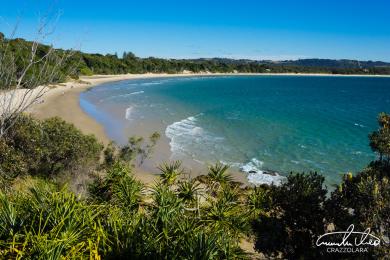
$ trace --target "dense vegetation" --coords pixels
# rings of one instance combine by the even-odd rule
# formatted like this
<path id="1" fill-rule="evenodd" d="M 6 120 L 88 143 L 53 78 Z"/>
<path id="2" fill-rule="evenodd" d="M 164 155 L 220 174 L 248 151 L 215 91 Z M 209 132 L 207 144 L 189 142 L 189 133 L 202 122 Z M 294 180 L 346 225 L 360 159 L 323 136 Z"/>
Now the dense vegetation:
<path id="1" fill-rule="evenodd" d="M 19 38 L 10 40 L 5 38 L 3 34 L 0 31 L 0 89 L 8 88 L 18 84 L 18 79 L 22 79 L 22 86 L 28 88 L 34 88 L 40 85 L 46 85 L 55 82 L 60 82 L 65 81 L 70 74 L 74 76 L 78 74 L 77 63 L 72 58 L 72 52 L 70 51 L 57 50 L 50 46 L 35 42 L 27 41 Z"/>
<path id="2" fill-rule="evenodd" d="M 331 192 L 324 186 L 324 177 L 316 173 L 291 173 L 281 186 L 246 187 L 234 181 L 227 171 L 229 167 L 220 163 L 210 166 L 208 172 L 192 179 L 179 162 L 167 162 L 159 167 L 158 181 L 148 186 L 141 182 L 133 175 L 134 167 L 150 157 L 160 136 L 155 132 L 148 140 L 138 137 L 130 137 L 127 145 L 121 146 L 112 143 L 105 147 L 93 136 L 84 134 L 72 125 L 58 118 L 38 120 L 21 113 L 16 119 L 6 120 L 2 123 L 11 125 L 0 137 L 0 259 L 242 259 L 260 257 L 275 257 L 292 259 L 333 258 L 384 258 L 389 255 L 390 205 L 390 115 L 379 114 L 379 129 L 369 136 L 371 149 L 378 154 L 378 159 L 354 176 L 350 173 L 346 174 L 337 188 Z M 61 68 L 59 74 L 49 82 L 65 80 L 71 70 L 72 76 L 98 74 L 159 72 L 176 73 L 188 70 L 195 72 L 301 72 L 346 73 L 390 73 L 389 67 L 376 64 L 337 66 L 328 61 L 330 67 L 316 67 L 317 61 L 307 61 L 305 66 L 297 66 L 288 62 L 275 63 L 225 59 L 171 60 L 151 58 L 141 59 L 130 53 L 125 53 L 121 59 L 115 55 L 87 54 L 75 51 Z M 327 232 L 345 230 L 352 224 L 358 232 L 371 227 L 371 233 L 381 239 L 381 245 L 377 247 L 370 246 L 368 252 L 350 253 L 329 253 L 324 246 L 316 246 L 317 237 Z M 0 57 L 11 57 L 15 76 L 22 71 L 32 43 L 21 39 L 7 40 L 0 33 L 0 41 L 10 47 L 5 53 L 0 47 Z M 27 83 L 35 77 L 40 65 L 35 62 L 26 78 Z M 50 47 L 38 45 L 37 55 L 43 57 Z M 243 245 L 253 241 L 253 253 Z M 1 74 L 0 80 L 9 80 L 8 74 Z M 45 66 L 52 66 L 52 60 L 48 60 Z M 60 56 L 63 50 L 57 50 Z"/>
<path id="3" fill-rule="evenodd" d="M 141 73 L 180 73 L 184 71 L 211 73 L 219 72 L 232 73 L 236 72 L 245 73 L 319 73 L 342 74 L 390 74 L 390 64 L 382 62 L 371 62 L 373 61 L 362 62 L 350 60 L 336 60 L 308 59 L 293 61 L 282 61 L 278 62 L 268 61 L 239 60 L 215 58 L 211 59 L 165 59 L 149 57 L 150 58 L 142 58 L 136 57 L 132 52 L 126 52 L 120 57 L 116 54 L 90 54 L 77 51 L 67 51 L 58 49 L 55 54 L 60 57 L 66 53 L 71 53 L 62 66 L 60 73 L 53 79 L 56 81 L 63 81 L 69 74 L 74 77 L 81 75 L 106 74 Z M 23 39 L 6 39 L 0 32 L 0 54 L 7 45 L 8 52 L 13 52 L 17 61 L 15 69 L 20 72 L 23 68 L 24 63 L 29 57 L 32 43 Z M 41 43 L 38 47 L 37 57 L 43 57 L 51 48 Z M 28 70 L 32 77 L 39 69 L 40 64 L 37 64 L 35 69 Z"/>
<path id="4" fill-rule="evenodd" d="M 357 175 L 346 174 L 338 187 L 330 194 L 324 186 L 324 177 L 316 173 L 291 173 L 281 186 L 244 187 L 228 174 L 228 167 L 219 163 L 209 167 L 209 172 L 192 180 L 178 162 L 165 163 L 159 167 L 159 181 L 148 187 L 133 176 L 133 165 L 141 162 L 150 155 L 159 137 L 156 132 L 148 140 L 132 137 L 127 145 L 119 147 L 113 143 L 104 148 L 93 136 L 86 136 L 73 126 L 57 118 L 40 121 L 27 116 L 23 117 L 0 142 L 0 174 L 1 178 L 0 205 L 0 258 L 55 259 L 77 259 L 81 258 L 100 259 L 243 259 L 260 256 L 251 254 L 240 245 L 243 240 L 254 241 L 254 248 L 264 256 L 294 259 L 301 258 L 352 258 L 354 253 L 329 255 L 324 248 L 315 246 L 318 236 L 332 230 L 346 230 L 351 223 L 361 232 L 370 226 L 371 233 L 383 239 L 380 247 L 371 247 L 367 253 L 356 253 L 356 257 L 379 258 L 389 255 L 388 243 L 390 226 L 390 116 L 382 113 L 379 118 L 380 128 L 370 136 L 371 148 L 379 154 L 378 159 Z"/>

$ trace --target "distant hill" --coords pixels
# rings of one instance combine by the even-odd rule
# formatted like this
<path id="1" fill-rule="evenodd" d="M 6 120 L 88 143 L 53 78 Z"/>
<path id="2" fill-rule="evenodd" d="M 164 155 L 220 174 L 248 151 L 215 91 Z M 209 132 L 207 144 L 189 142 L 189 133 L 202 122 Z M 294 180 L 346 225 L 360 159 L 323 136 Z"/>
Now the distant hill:
<path id="1" fill-rule="evenodd" d="M 312 67 L 330 68 L 349 69 L 359 69 L 379 67 L 390 67 L 390 62 L 374 61 L 363 61 L 344 59 L 319 59 L 315 58 L 309 59 L 287 60 L 280 61 L 264 60 L 237 59 L 221 58 L 201 58 L 199 59 L 192 59 L 195 61 L 212 61 L 221 63 L 232 64 L 247 64 L 254 63 L 267 65 L 282 66 L 289 66 Z"/>
<path id="2" fill-rule="evenodd" d="M 197 73 L 296 73 L 339 74 L 348 75 L 352 74 L 373 75 L 390 75 L 390 63 L 378 61 L 370 61 L 319 59 L 308 59 L 277 61 L 261 60 L 260 61 L 245 59 L 211 58 L 189 59 L 166 59 L 150 57 L 148 58 L 140 58 L 130 52 L 126 52 L 119 56 L 115 54 L 94 54 L 75 51 L 66 64 L 66 68 L 74 68 L 71 76 L 101 74 L 145 73 L 168 73 L 172 74 L 179 73 L 186 71 Z M 20 38 L 16 39 L 7 39 L 0 32 L 0 53 L 5 50 L 5 46 L 9 45 L 8 51 L 14 51 L 16 57 L 21 60 L 29 58 L 32 42 Z M 50 48 L 43 44 L 38 47 L 37 56 L 44 56 Z M 62 74 L 55 80 L 62 81 L 67 76 L 69 69 L 64 69 Z M 67 52 L 67 50 L 56 49 L 59 54 Z M 16 67 L 16 72 L 21 72 L 23 67 Z M 24 62 L 16 62 L 17 66 L 22 65 Z"/>
<path id="3" fill-rule="evenodd" d="M 343 59 L 339 60 L 329 59 L 301 59 L 297 60 L 290 60 L 275 62 L 271 62 L 272 64 L 289 65 L 295 66 L 314 67 L 340 68 L 362 68 L 385 67 L 390 67 L 390 63 L 379 61 L 363 61 Z"/>

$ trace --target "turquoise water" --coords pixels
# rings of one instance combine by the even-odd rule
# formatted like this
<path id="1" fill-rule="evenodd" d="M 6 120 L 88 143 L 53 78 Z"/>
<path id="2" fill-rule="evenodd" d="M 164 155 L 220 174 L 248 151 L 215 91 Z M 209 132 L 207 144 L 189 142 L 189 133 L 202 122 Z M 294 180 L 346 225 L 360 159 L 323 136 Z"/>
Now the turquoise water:
<path id="1" fill-rule="evenodd" d="M 316 171 L 325 175 L 328 185 L 340 181 L 340 174 L 351 171 L 355 172 L 361 169 L 375 157 L 368 144 L 368 134 L 377 128 L 376 118 L 379 112 L 390 112 L 390 78 L 370 77 L 243 76 L 216 77 L 160 78 L 124 81 L 105 84 L 84 93 L 79 97 L 82 108 L 105 125 L 109 135 L 119 142 L 124 142 L 131 126 L 156 124 L 169 139 L 174 159 L 191 159 L 202 162 L 222 161 L 249 173 L 248 178 L 253 183 L 267 182 L 272 176 L 265 176 L 263 170 L 274 170 L 284 175 L 291 171 Z"/>

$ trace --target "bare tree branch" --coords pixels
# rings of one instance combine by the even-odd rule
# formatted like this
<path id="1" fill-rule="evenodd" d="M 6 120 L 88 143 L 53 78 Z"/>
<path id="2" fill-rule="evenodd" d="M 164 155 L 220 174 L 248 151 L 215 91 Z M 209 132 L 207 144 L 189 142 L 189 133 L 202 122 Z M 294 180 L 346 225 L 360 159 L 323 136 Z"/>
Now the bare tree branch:
<path id="1" fill-rule="evenodd" d="M 14 38 L 18 27 L 16 26 L 8 38 L 0 37 L 0 137 L 1 139 L 17 121 L 20 115 L 27 110 L 34 104 L 40 101 L 42 97 L 49 89 L 45 85 L 58 81 L 64 73 L 68 75 L 76 68 L 69 66 L 66 67 L 66 63 L 74 53 L 73 51 L 61 51 L 57 50 L 52 46 L 48 46 L 42 44 L 48 37 L 54 33 L 55 26 L 51 27 L 52 22 L 51 17 L 46 16 L 41 19 L 37 32 L 36 39 L 31 43 L 27 55 L 26 42 Z M 54 20 L 58 21 L 59 16 L 57 15 Z"/>

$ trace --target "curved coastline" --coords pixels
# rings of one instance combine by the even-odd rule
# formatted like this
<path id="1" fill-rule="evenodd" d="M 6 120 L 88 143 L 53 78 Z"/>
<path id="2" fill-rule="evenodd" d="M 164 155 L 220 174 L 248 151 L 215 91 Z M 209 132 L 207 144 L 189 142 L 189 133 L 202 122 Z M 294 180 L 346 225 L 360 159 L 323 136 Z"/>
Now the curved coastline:
<path id="1" fill-rule="evenodd" d="M 81 77 L 79 81 L 75 81 L 58 84 L 53 88 L 49 89 L 42 98 L 42 102 L 33 106 L 29 112 L 39 119 L 43 119 L 51 117 L 60 117 L 66 121 L 72 123 L 83 132 L 87 134 L 94 134 L 103 144 L 107 145 L 111 140 L 104 126 L 80 106 L 80 94 L 94 87 L 107 83 L 127 80 L 183 77 L 212 76 L 236 76 L 243 75 L 248 76 L 250 75 L 257 76 L 265 74 L 236 74 L 226 73 L 204 74 L 200 74 L 134 74 L 112 75 L 98 75 Z M 163 135 L 159 143 L 155 149 L 154 156 L 151 163 L 147 164 L 140 168 L 135 169 L 135 173 L 136 177 L 145 183 L 150 184 L 154 183 L 157 175 L 150 173 L 155 171 L 155 167 L 161 162 L 170 158 L 171 152 L 168 139 Z M 195 175 L 203 174 L 207 170 L 206 166 L 196 162 L 186 162 L 185 165 L 189 167 L 191 172 Z M 248 185 L 247 177 L 242 173 L 236 172 L 232 173 L 236 180 Z"/>
<path id="2" fill-rule="evenodd" d="M 87 113 L 80 105 L 80 93 L 105 83 L 126 80 L 185 77 L 229 76 L 312 76 L 371 77 L 389 77 L 385 75 L 344 75 L 322 74 L 296 74 L 292 73 L 284 74 L 256 74 L 246 73 L 240 74 L 226 73 L 204 74 L 206 73 L 196 74 L 188 73 L 190 74 L 135 74 L 113 75 L 98 75 L 86 77 L 81 77 L 81 80 L 76 82 L 68 82 L 63 84 L 59 84 L 54 88 L 49 89 L 44 95 L 42 103 L 34 105 L 30 112 L 38 118 L 46 118 L 56 116 L 60 117 L 73 124 L 87 134 L 94 134 L 102 143 L 107 144 L 111 141 L 103 125 L 97 121 L 94 117 Z M 161 143 L 156 149 L 155 154 L 163 154 L 154 163 L 160 162 L 164 159 L 169 159 L 170 149 L 168 138 L 162 138 Z M 154 172 L 154 165 L 144 168 L 136 169 L 136 175 L 143 181 L 147 183 L 152 183 L 156 176 L 148 172 Z M 204 172 L 206 166 L 195 163 L 191 163 L 191 171 L 197 173 Z M 233 174 L 238 181 L 248 184 L 247 175 L 242 173 Z"/>

